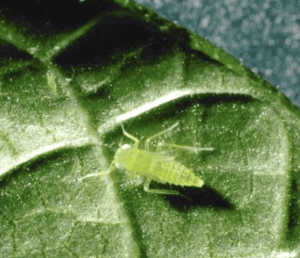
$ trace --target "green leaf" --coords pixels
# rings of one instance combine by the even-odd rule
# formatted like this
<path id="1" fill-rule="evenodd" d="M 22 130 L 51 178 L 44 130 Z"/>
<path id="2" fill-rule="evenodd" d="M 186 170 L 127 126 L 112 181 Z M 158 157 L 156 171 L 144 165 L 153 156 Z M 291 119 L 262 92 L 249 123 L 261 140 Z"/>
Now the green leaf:
<path id="1" fill-rule="evenodd" d="M 0 55 L 0 154 L 1 252 L 4 257 L 284 257 L 295 257 L 299 248 L 298 240 L 300 236 L 299 205 L 299 111 L 287 98 L 232 57 L 202 38 L 158 16 L 151 10 L 127 1 L 71 2 L 66 10 L 51 2 L 13 7 L 13 3 L 1 6 Z M 187 197 L 150 194 L 143 190 L 144 177 L 132 177 L 123 169 L 114 169 L 108 176 L 79 179 L 89 174 L 107 170 L 120 144 L 133 142 L 122 133 L 121 122 L 127 131 L 142 141 L 176 123 L 180 126 L 150 143 L 150 150 L 155 151 L 158 141 L 197 148 L 211 147 L 215 150 L 202 152 L 163 148 L 161 155 L 171 156 L 204 180 L 205 184 L 203 188 L 175 186 L 152 181 L 150 188 L 175 189 Z M 171 169 L 165 178 L 171 178 L 173 174 Z M 69 20 L 64 19 L 67 12 Z"/>

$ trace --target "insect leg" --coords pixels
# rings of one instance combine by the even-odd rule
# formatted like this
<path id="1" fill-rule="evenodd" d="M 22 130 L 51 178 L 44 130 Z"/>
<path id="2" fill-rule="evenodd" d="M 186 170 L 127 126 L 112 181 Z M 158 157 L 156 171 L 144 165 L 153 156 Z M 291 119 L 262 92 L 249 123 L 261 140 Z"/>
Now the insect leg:
<path id="1" fill-rule="evenodd" d="M 135 137 L 126 132 L 122 123 L 121 122 L 122 131 L 123 129 L 123 134 L 134 141 L 135 143 L 134 144 L 134 148 L 138 148 L 139 142 L 139 140 Z"/>
<path id="2" fill-rule="evenodd" d="M 78 179 L 78 181 L 81 181 L 86 178 L 91 177 L 101 176 L 106 175 L 112 172 L 113 171 L 113 167 L 115 164 L 113 161 L 109 168 L 109 170 L 101 172 L 90 174 L 87 175 L 83 177 Z"/>
<path id="3" fill-rule="evenodd" d="M 179 125 L 179 122 L 176 122 L 175 124 L 165 130 L 162 131 L 148 138 L 145 142 L 145 149 L 148 150 L 149 150 L 149 145 L 150 141 L 154 139 L 155 138 L 167 133 L 168 132 L 172 130 L 177 126 Z"/>
<path id="4" fill-rule="evenodd" d="M 178 191 L 174 190 L 160 189 L 149 189 L 149 184 L 150 186 L 151 179 L 147 178 L 144 185 L 144 191 L 148 192 L 149 193 L 159 194 L 170 195 L 181 195 Z"/>
<path id="5" fill-rule="evenodd" d="M 165 142 L 161 142 L 157 144 L 157 152 L 161 152 L 161 147 L 163 146 L 167 146 L 175 148 L 177 148 L 193 152 L 197 153 L 203 151 L 213 151 L 214 149 L 213 147 L 201 148 L 192 147 L 188 146 L 179 145 L 166 143 Z"/>

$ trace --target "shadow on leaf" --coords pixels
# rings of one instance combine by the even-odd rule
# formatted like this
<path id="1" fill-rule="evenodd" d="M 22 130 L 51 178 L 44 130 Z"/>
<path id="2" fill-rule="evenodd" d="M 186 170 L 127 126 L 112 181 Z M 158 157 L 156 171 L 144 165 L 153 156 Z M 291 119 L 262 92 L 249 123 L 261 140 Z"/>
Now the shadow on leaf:
<path id="1" fill-rule="evenodd" d="M 175 209 L 180 210 L 185 210 L 193 208 L 198 206 L 205 207 L 209 207 L 220 210 L 233 210 L 234 206 L 230 202 L 209 186 L 205 186 L 201 188 L 191 187 L 181 190 L 180 193 L 184 196 L 167 196 L 166 198 Z M 186 196 L 187 198 L 183 197 Z"/>

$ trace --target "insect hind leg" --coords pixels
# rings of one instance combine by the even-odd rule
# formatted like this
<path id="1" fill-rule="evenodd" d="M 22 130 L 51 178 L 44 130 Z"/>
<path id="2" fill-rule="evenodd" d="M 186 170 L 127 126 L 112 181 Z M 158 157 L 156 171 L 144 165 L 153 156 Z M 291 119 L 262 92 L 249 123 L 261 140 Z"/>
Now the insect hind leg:
<path id="1" fill-rule="evenodd" d="M 170 195 L 181 195 L 178 191 L 174 190 L 160 189 L 149 189 L 149 184 L 150 186 L 151 179 L 147 178 L 144 185 L 144 191 L 148 192 L 149 193 L 159 194 Z"/>
<path id="2" fill-rule="evenodd" d="M 157 152 L 161 152 L 162 146 L 166 146 L 174 148 L 176 148 L 188 151 L 197 153 L 203 151 L 213 151 L 214 149 L 213 147 L 199 148 L 187 146 L 174 144 L 164 143 L 166 142 L 161 142 L 157 144 Z"/>

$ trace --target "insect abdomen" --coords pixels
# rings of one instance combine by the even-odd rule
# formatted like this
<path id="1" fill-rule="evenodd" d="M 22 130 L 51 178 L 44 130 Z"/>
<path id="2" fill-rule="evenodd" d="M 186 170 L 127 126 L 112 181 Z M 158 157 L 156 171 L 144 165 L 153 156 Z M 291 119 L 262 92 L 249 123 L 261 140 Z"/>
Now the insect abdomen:
<path id="1" fill-rule="evenodd" d="M 169 160 L 165 161 L 159 161 L 153 162 L 149 172 L 152 175 L 148 177 L 153 180 L 159 181 L 163 183 L 168 183 L 176 185 L 202 187 L 203 183 L 204 184 L 203 180 L 198 177 L 189 169 L 185 167 L 185 166 L 174 160 Z"/>

